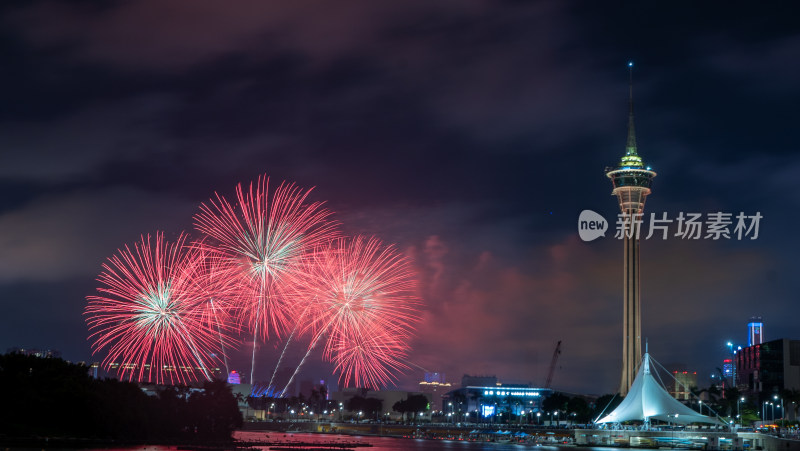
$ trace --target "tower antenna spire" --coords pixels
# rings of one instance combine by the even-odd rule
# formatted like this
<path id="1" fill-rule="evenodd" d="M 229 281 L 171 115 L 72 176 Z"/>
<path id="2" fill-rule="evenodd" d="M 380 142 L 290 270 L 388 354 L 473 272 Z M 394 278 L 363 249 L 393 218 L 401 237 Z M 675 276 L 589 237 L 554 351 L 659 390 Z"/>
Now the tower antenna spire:
<path id="1" fill-rule="evenodd" d="M 633 84 L 632 79 L 633 61 L 628 61 L 629 77 L 629 110 L 628 131 L 626 149 L 626 156 L 637 156 L 637 149 L 635 131 L 634 120 L 633 97 Z"/>

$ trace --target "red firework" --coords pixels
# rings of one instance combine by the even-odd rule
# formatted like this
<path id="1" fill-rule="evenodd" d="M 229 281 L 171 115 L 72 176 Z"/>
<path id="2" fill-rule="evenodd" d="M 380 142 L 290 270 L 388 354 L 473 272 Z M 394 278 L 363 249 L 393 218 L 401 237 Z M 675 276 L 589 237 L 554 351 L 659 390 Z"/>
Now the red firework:
<path id="1" fill-rule="evenodd" d="M 206 322 L 221 330 L 222 328 L 229 327 L 234 323 L 233 319 L 236 315 L 237 307 L 235 303 L 236 291 L 236 281 L 230 277 L 231 270 L 224 260 L 201 241 L 192 243 L 186 259 L 186 264 L 182 266 L 181 278 L 185 283 L 185 289 L 206 302 L 205 317 Z M 233 344 L 225 342 L 225 345 Z"/>
<path id="2" fill-rule="evenodd" d="M 306 281 L 304 260 L 312 249 L 335 235 L 334 224 L 328 220 L 331 212 L 322 208 L 321 203 L 305 203 L 310 190 L 304 191 L 292 184 L 282 183 L 269 197 L 269 178 L 262 175 L 255 184 L 251 182 L 247 191 L 241 184 L 236 187 L 236 201 L 233 205 L 220 195 L 200 207 L 201 212 L 195 216 L 195 227 L 211 239 L 206 242 L 228 270 L 226 277 L 236 281 L 237 300 L 241 321 L 249 326 L 255 335 L 269 340 L 270 331 L 280 338 L 291 326 L 295 318 L 300 289 Z"/>
<path id="3" fill-rule="evenodd" d="M 410 262 L 390 246 L 386 247 L 376 238 L 366 239 L 359 237 L 350 241 L 338 239 L 330 243 L 323 252 L 319 252 L 311 265 L 313 297 L 309 307 L 311 312 L 306 329 L 313 332 L 312 346 L 325 335 L 324 359 L 334 362 L 341 381 L 354 383 L 358 386 L 377 388 L 395 379 L 394 373 L 408 368 L 403 362 L 409 349 L 408 342 L 419 319 L 420 302 L 416 294 L 415 278 Z"/>
<path id="4" fill-rule="evenodd" d="M 88 305 L 85 310 L 95 353 L 108 346 L 108 353 L 102 365 L 109 370 L 115 366 L 121 378 L 130 380 L 181 383 L 201 378 L 210 379 L 210 367 L 217 364 L 221 349 L 220 342 L 231 342 L 225 328 L 208 315 L 208 299 L 196 290 L 194 281 L 188 275 L 190 266 L 198 263 L 187 252 L 185 235 L 181 234 L 174 243 L 167 243 L 159 232 L 152 244 L 150 235 L 144 236 L 132 249 L 126 245 L 105 263 L 97 281 L 103 285 L 98 289 L 99 295 L 87 297 Z"/>

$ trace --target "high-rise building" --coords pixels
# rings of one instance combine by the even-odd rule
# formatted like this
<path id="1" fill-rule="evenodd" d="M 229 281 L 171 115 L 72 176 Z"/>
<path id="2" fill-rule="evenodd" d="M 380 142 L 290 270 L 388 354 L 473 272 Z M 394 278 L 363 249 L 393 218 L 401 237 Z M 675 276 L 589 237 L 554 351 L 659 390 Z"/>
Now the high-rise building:
<path id="1" fill-rule="evenodd" d="M 735 376 L 733 360 L 732 358 L 724 358 L 722 366 L 722 376 L 725 378 L 734 378 Z"/>
<path id="2" fill-rule="evenodd" d="M 763 323 L 761 317 L 751 317 L 748 326 L 748 346 L 758 345 L 763 343 Z"/>
<path id="3" fill-rule="evenodd" d="M 622 371 L 619 391 L 622 396 L 627 394 L 642 358 L 641 345 L 641 315 L 639 261 L 639 239 L 641 220 L 646 199 L 651 192 L 651 182 L 657 174 L 644 164 L 642 159 L 638 154 L 634 124 L 632 81 L 632 63 L 629 63 L 629 104 L 628 133 L 625 153 L 616 167 L 606 168 L 606 174 L 613 184 L 612 194 L 617 197 L 624 222 L 622 233 L 624 256 L 623 296 L 624 300 L 623 317 L 623 348 Z"/>
<path id="4" fill-rule="evenodd" d="M 673 379 L 668 386 L 670 394 L 678 400 L 688 400 L 692 398 L 691 388 L 697 386 L 697 373 L 688 371 L 673 371 L 672 373 Z"/>
<path id="5" fill-rule="evenodd" d="M 774 396 L 780 394 L 785 390 L 800 390 L 800 340 L 778 339 L 747 347 L 737 351 L 735 356 L 737 372 L 737 387 L 752 400 L 771 401 Z"/>

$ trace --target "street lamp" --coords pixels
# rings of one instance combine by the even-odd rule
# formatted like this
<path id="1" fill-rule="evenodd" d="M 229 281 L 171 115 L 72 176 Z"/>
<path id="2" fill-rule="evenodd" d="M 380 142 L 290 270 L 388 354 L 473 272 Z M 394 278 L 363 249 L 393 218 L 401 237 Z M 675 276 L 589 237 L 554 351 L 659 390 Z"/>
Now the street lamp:
<path id="1" fill-rule="evenodd" d="M 781 397 L 780 401 L 780 405 L 779 407 L 781 410 L 781 418 L 782 420 L 784 416 L 783 409 L 783 404 L 782 406 L 783 401 Z M 776 395 L 775 395 L 773 397 L 776 401 L 780 398 Z M 774 421 L 774 418 L 773 419 Z"/>
<path id="2" fill-rule="evenodd" d="M 703 404 L 702 400 L 698 400 L 699 408 L 699 412 L 701 416 L 702 414 L 702 404 Z"/>
<path id="3" fill-rule="evenodd" d="M 746 398 L 742 397 L 737 401 L 737 419 L 739 419 L 739 423 L 741 426 L 740 411 L 740 404 L 746 400 L 744 399 Z"/>

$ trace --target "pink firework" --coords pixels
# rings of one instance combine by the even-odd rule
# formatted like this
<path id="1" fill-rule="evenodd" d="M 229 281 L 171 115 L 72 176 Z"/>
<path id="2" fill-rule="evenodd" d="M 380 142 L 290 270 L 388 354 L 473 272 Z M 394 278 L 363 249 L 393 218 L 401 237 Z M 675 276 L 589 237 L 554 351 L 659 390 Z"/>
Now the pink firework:
<path id="1" fill-rule="evenodd" d="M 88 304 L 85 310 L 95 353 L 107 347 L 109 352 L 102 362 L 106 369 L 116 368 L 121 378 L 143 381 L 182 383 L 200 378 L 210 379 L 210 367 L 218 363 L 217 356 L 221 354 L 220 335 L 224 343 L 232 341 L 222 328 L 208 314 L 207 299 L 192 288 L 194 283 L 187 275 L 187 266 L 191 263 L 183 234 L 173 243 L 167 243 L 159 232 L 152 244 L 150 235 L 144 236 L 131 248 L 126 246 L 109 259 L 98 279 L 101 284 L 98 296 L 87 296 Z"/>
<path id="2" fill-rule="evenodd" d="M 239 344 L 230 339 L 228 333 L 233 333 L 237 308 L 235 301 L 235 293 L 236 281 L 227 276 L 231 273 L 227 263 L 201 241 L 192 243 L 186 259 L 186 264 L 182 265 L 181 278 L 185 283 L 184 289 L 195 298 L 204 300 L 204 322 L 210 327 L 216 329 L 227 374 L 228 370 L 226 348 L 230 348 Z"/>
<path id="3" fill-rule="evenodd" d="M 311 267 L 313 290 L 310 319 L 306 327 L 314 336 L 312 346 L 321 338 L 325 336 L 324 358 L 334 363 L 342 381 L 354 383 L 358 386 L 377 388 L 396 378 L 395 373 L 408 368 L 403 362 L 407 354 L 409 340 L 419 319 L 420 302 L 416 294 L 416 282 L 410 262 L 391 247 L 386 247 L 376 238 L 366 239 L 359 237 L 350 241 L 339 239 L 332 241 L 325 251 L 318 253 Z"/>
<path id="4" fill-rule="evenodd" d="M 270 197 L 268 177 L 262 176 L 246 190 L 240 183 L 236 190 L 236 202 L 232 204 L 220 195 L 200 207 L 201 212 L 195 216 L 196 228 L 208 236 L 207 245 L 216 254 L 228 271 L 226 277 L 236 281 L 237 301 L 241 320 L 249 326 L 255 336 L 268 340 L 271 332 L 280 338 L 294 322 L 300 290 L 306 281 L 304 260 L 311 250 L 334 235 L 334 224 L 328 220 L 330 212 L 322 208 L 321 203 L 305 203 L 310 190 L 304 191 L 292 184 L 281 184 Z"/>

